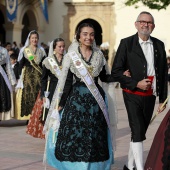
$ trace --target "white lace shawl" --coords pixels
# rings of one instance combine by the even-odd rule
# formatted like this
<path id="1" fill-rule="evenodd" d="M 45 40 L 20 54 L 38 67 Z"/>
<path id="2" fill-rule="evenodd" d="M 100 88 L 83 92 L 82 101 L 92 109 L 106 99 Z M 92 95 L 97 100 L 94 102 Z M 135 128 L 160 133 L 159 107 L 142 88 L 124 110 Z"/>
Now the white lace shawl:
<path id="1" fill-rule="evenodd" d="M 10 62 L 10 56 L 8 54 L 7 50 L 4 48 L 0 46 L 0 65 L 2 65 L 6 63 L 6 72 L 11 84 L 11 85 L 15 85 L 16 83 L 16 78 Z"/>
<path id="2" fill-rule="evenodd" d="M 46 122 L 44 126 L 44 131 L 48 131 L 48 128 L 49 120 L 53 110 L 57 107 L 58 107 L 59 102 L 62 95 L 63 91 L 67 76 L 69 69 L 70 69 L 72 73 L 76 75 L 77 77 L 81 79 L 81 76 L 75 67 L 72 61 L 70 56 L 69 55 L 69 51 L 64 57 L 63 63 L 63 67 L 61 72 L 61 76 L 60 77 L 52 99 L 51 104 L 46 121 Z M 92 58 L 91 58 L 90 62 L 93 67 L 92 78 L 97 77 L 100 73 L 104 65 L 106 65 L 106 61 L 102 53 L 98 48 L 94 49 Z M 86 65 L 85 61 L 82 58 L 82 62 Z M 80 54 L 76 51 L 80 58 L 81 58 Z"/>
<path id="3" fill-rule="evenodd" d="M 55 108 L 58 108 L 58 105 L 63 92 L 64 87 L 69 69 L 70 69 L 72 73 L 73 73 L 79 78 L 81 78 L 81 76 L 75 67 L 68 52 L 64 57 L 63 63 L 63 67 L 61 72 L 61 76 L 60 77 L 52 99 L 51 104 L 46 121 L 44 127 L 44 132 L 47 133 L 50 128 L 49 125 L 50 119 L 52 112 Z M 117 115 L 116 98 L 114 88 L 115 90 L 114 83 L 104 83 L 102 82 L 100 83 L 104 90 L 106 94 L 108 102 L 108 108 L 109 116 L 111 127 L 112 138 L 113 150 L 116 150 L 116 133 L 118 118 L 117 120 Z M 103 68 L 104 65 L 105 67 L 107 75 L 108 74 L 110 74 L 110 71 L 102 52 L 99 49 L 95 48 L 94 47 L 93 55 L 90 62 L 93 67 L 93 71 L 91 76 L 93 77 L 93 78 L 98 76 Z M 82 58 L 82 62 L 86 65 L 85 61 Z M 80 54 L 76 51 L 80 58 L 81 58 Z"/>
<path id="4" fill-rule="evenodd" d="M 24 45 L 25 46 L 21 48 L 18 56 L 18 61 L 20 61 L 23 57 L 24 52 L 25 48 L 29 46 L 30 42 L 29 41 L 31 40 L 29 40 L 31 33 L 35 31 L 36 30 L 32 30 L 32 32 L 31 30 L 27 37 L 26 41 Z M 46 56 L 46 52 L 45 52 L 44 48 L 41 47 L 39 42 L 38 41 L 38 46 L 36 46 L 42 50 L 43 56 Z"/>

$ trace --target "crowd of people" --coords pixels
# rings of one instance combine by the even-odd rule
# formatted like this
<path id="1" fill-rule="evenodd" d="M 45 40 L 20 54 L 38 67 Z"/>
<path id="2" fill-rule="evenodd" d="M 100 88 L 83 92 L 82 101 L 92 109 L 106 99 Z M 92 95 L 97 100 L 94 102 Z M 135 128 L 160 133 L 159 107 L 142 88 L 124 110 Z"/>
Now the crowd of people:
<path id="1" fill-rule="evenodd" d="M 6 43 L 4 47 L 0 46 L 0 120 L 8 120 L 13 118 L 28 121 L 26 133 L 34 137 L 45 139 L 45 144 L 44 161 L 53 167 L 59 170 L 111 170 L 112 163 L 114 165 L 115 138 L 115 134 L 117 123 L 115 94 L 114 93 L 114 82 L 119 82 L 122 89 L 123 96 L 131 131 L 131 136 L 127 163 L 124 165 L 123 170 L 166 170 L 170 169 L 170 151 L 169 147 L 170 141 L 170 112 L 168 112 L 161 124 L 155 137 L 145 165 L 143 158 L 143 142 L 146 138 L 146 133 L 151 120 L 155 104 L 156 96 L 159 96 L 159 106 L 157 110 L 159 114 L 166 108 L 166 104 L 168 84 L 168 77 L 167 60 L 164 43 L 155 37 L 150 36 L 155 27 L 154 17 L 148 12 L 144 11 L 139 14 L 135 22 L 137 33 L 129 37 L 122 39 L 118 48 L 113 65 L 111 70 L 108 66 L 105 55 L 95 44 L 95 30 L 92 24 L 88 23 L 84 23 L 79 26 L 77 30 L 73 41 L 67 50 L 65 48 L 65 41 L 61 38 L 57 38 L 51 41 L 49 48 L 43 43 L 39 44 L 39 36 L 38 32 L 34 30 L 30 32 L 25 43 L 22 48 L 18 48 L 16 42 L 11 43 Z M 161 149 L 158 150 L 158 141 L 161 142 Z M 153 157 L 156 151 L 157 155 Z"/>

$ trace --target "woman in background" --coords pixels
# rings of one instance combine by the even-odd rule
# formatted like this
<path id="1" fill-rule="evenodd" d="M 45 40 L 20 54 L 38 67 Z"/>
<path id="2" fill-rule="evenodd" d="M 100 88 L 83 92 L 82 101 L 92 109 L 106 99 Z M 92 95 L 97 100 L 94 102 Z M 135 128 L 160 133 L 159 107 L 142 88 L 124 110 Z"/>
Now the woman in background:
<path id="1" fill-rule="evenodd" d="M 14 114 L 13 99 L 13 90 L 12 85 L 13 87 L 16 83 L 16 79 L 10 62 L 10 58 L 6 49 L 0 46 L 0 120 L 8 120 L 12 118 L 14 118 Z"/>
<path id="2" fill-rule="evenodd" d="M 48 57 L 44 59 L 43 64 L 43 71 L 41 79 L 41 91 L 38 96 L 36 102 L 32 111 L 30 119 L 27 128 L 26 133 L 27 133 L 34 137 L 41 138 L 45 138 L 45 136 L 43 133 L 43 125 L 46 119 L 50 102 L 51 102 L 53 94 L 58 82 L 58 78 L 60 77 L 60 74 L 62 67 L 63 56 L 65 48 L 65 43 L 63 39 L 61 38 L 56 38 L 55 40 L 51 42 Z M 44 106 L 46 108 L 43 108 L 43 104 Z"/>
<path id="3" fill-rule="evenodd" d="M 39 39 L 39 34 L 34 30 L 29 33 L 25 45 L 20 51 L 18 58 L 19 64 L 20 78 L 17 85 L 16 90 L 17 88 L 16 101 L 15 118 L 19 120 L 29 120 L 31 112 L 35 103 L 40 87 L 40 83 L 42 72 L 42 62 L 46 55 L 44 50 L 40 47 L 38 43 Z"/>

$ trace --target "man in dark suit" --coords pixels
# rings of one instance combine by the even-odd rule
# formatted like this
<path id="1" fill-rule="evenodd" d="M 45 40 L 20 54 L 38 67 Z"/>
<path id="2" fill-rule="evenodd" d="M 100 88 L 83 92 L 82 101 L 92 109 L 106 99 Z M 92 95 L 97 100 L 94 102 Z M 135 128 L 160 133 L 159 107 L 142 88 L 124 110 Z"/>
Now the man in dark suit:
<path id="1" fill-rule="evenodd" d="M 128 115 L 130 130 L 131 128 L 131 139 L 128 157 L 128 163 L 124 166 L 124 170 L 134 170 L 134 160 L 138 170 L 144 170 L 143 155 L 143 142 L 146 138 L 145 135 L 151 119 L 154 109 L 156 96 L 159 96 L 159 106 L 157 111 L 160 113 L 166 108 L 164 107 L 161 108 L 162 104 L 167 97 L 167 67 L 166 54 L 163 42 L 155 38 L 150 36 L 150 35 L 155 27 L 154 20 L 153 16 L 148 12 L 143 11 L 139 15 L 135 23 L 135 26 L 138 31 L 137 34 L 131 36 L 121 40 L 121 41 L 116 54 L 112 69 L 112 74 L 116 81 L 120 82 L 123 93 L 124 101 Z M 123 75 L 123 72 L 128 69 L 130 74 L 131 75 L 127 76 Z"/>

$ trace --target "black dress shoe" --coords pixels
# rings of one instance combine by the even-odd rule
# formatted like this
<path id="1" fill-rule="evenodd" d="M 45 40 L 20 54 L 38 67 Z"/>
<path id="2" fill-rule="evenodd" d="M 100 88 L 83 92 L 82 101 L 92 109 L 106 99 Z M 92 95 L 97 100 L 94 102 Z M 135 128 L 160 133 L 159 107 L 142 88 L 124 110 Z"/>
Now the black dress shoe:
<path id="1" fill-rule="evenodd" d="M 130 170 L 125 166 L 127 165 L 124 165 L 123 170 Z M 136 170 L 134 167 L 133 170 Z"/>

